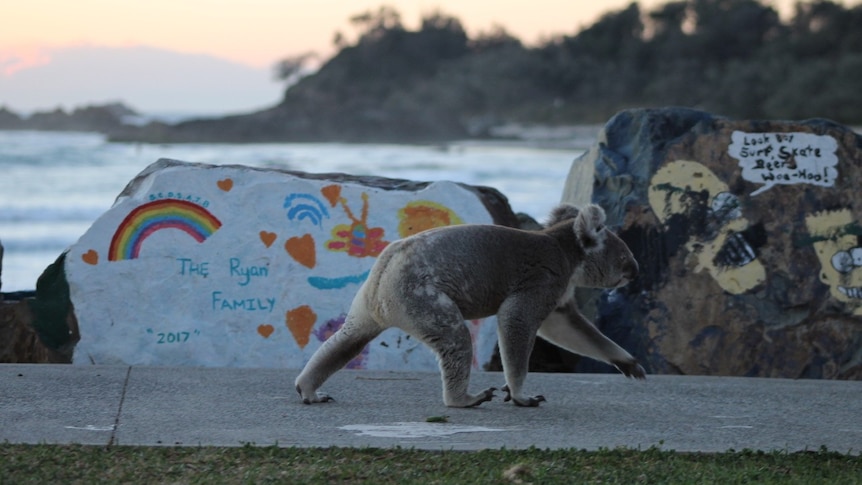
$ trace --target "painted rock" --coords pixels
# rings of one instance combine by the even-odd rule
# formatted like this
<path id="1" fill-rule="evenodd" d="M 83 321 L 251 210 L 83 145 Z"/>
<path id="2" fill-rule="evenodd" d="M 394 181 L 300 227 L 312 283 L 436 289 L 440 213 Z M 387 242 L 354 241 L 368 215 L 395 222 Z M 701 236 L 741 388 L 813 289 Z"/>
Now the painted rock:
<path id="1" fill-rule="evenodd" d="M 862 198 L 862 138 L 850 129 L 825 120 L 791 121 L 735 121 L 688 109 L 627 110 L 614 116 L 601 131 L 596 145 L 573 165 L 562 200 L 578 203 L 590 200 L 606 208 L 610 225 L 616 225 L 640 262 L 642 271 L 638 280 L 625 288 L 603 294 L 592 311 L 601 330 L 631 351 L 655 373 L 862 379 Z M 590 370 L 589 363 L 584 362 L 580 370 Z"/>
<path id="2" fill-rule="evenodd" d="M 74 350 L 74 364 L 129 364 L 267 367 L 302 367 L 319 345 L 341 325 L 354 295 L 380 252 L 392 241 L 434 227 L 465 223 L 493 223 L 516 226 L 517 220 L 505 198 L 493 189 L 446 182 L 431 183 L 338 174 L 313 174 L 236 166 L 199 165 L 163 159 L 148 167 L 127 186 L 110 209 L 65 254 L 65 275 L 81 338 Z M 410 336 L 392 328 L 373 341 L 348 367 L 371 369 L 436 369 L 434 354 Z M 477 369 L 490 360 L 496 343 L 496 322 L 493 318 L 466 323 L 474 336 Z"/>

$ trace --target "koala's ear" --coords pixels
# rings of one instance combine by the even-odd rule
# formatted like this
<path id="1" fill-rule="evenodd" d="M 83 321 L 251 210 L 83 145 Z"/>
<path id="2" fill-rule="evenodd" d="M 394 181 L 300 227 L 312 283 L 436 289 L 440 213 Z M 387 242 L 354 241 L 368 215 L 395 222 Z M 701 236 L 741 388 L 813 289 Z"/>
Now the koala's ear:
<path id="1" fill-rule="evenodd" d="M 546 227 L 550 227 L 562 221 L 575 218 L 578 214 L 578 209 L 574 205 L 563 203 L 553 209 L 546 224 Z"/>
<path id="2" fill-rule="evenodd" d="M 606 215 L 602 208 L 593 204 L 591 204 L 584 207 L 579 213 L 574 222 L 574 230 L 584 249 L 588 251 L 595 251 L 600 250 L 604 241 L 604 237 L 600 232 L 604 227 Z"/>

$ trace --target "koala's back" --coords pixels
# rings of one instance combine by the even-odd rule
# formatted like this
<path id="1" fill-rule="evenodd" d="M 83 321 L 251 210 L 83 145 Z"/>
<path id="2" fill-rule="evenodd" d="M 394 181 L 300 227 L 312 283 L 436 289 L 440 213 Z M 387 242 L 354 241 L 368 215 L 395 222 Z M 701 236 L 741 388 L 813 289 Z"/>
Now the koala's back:
<path id="1" fill-rule="evenodd" d="M 426 306 L 432 307 L 446 301 L 439 296 L 445 295 L 455 304 L 466 319 L 486 317 L 495 314 L 503 300 L 512 293 L 522 288 L 541 285 L 551 292 L 564 291 L 570 271 L 558 245 L 554 239 L 540 232 L 525 231 L 494 225 L 465 225 L 434 229 L 391 243 L 380 256 L 366 283 L 371 286 L 368 296 L 373 300 L 385 298 L 391 307 L 397 301 L 424 301 Z"/>

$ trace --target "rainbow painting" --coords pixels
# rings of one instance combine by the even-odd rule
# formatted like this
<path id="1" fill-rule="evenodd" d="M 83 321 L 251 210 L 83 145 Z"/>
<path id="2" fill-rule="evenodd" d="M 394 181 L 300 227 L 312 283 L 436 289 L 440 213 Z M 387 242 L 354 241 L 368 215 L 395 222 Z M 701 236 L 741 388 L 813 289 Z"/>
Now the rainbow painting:
<path id="1" fill-rule="evenodd" d="M 160 199 L 140 206 L 131 211 L 120 224 L 112 237 L 108 257 L 108 261 L 117 261 L 134 259 L 138 258 L 143 241 L 156 232 L 163 229 L 178 229 L 184 231 L 200 243 L 206 239 L 221 227 L 221 222 L 205 208 L 192 202 L 176 199 Z"/>

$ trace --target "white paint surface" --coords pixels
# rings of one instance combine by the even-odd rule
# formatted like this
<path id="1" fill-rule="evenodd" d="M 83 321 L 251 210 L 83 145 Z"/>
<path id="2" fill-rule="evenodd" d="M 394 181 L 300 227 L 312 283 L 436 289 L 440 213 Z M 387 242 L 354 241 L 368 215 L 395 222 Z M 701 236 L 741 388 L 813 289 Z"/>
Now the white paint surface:
<path id="1" fill-rule="evenodd" d="M 508 431 L 501 428 L 490 428 L 479 426 L 472 426 L 447 423 L 409 422 L 398 422 L 390 424 L 368 424 L 348 425 L 338 428 L 350 431 L 354 431 L 359 435 L 386 438 L 417 438 L 440 437 L 461 433 L 492 432 Z"/>
<path id="2" fill-rule="evenodd" d="M 839 175 L 837 168 L 838 160 L 836 155 L 837 141 L 831 136 L 800 132 L 780 133 L 748 133 L 740 131 L 734 131 L 731 136 L 731 143 L 728 148 L 729 155 L 737 159 L 744 179 L 750 182 L 764 185 L 750 195 L 757 195 L 779 184 L 792 185 L 804 183 L 827 187 L 833 187 Z"/>

